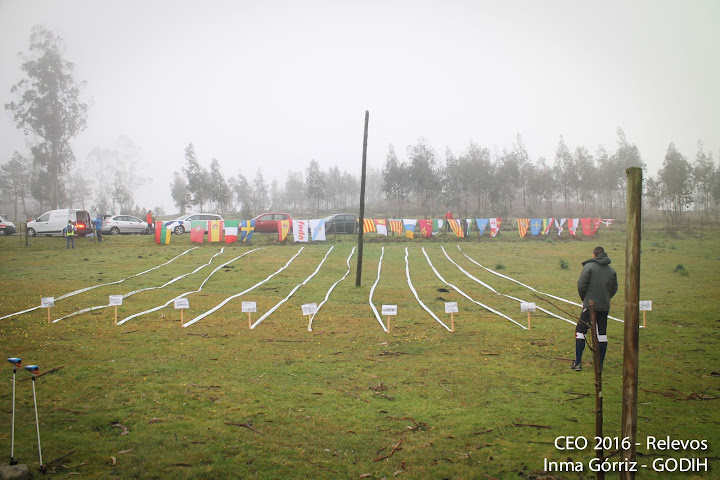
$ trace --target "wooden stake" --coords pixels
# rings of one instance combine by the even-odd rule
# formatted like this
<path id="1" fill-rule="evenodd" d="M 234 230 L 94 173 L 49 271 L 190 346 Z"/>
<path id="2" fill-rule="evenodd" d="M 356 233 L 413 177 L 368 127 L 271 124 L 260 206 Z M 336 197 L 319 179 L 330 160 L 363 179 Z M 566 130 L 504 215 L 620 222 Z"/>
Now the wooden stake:
<path id="1" fill-rule="evenodd" d="M 50 308 L 48 308 L 47 310 L 48 322 L 48 326 L 51 322 L 51 315 Z"/>
<path id="2" fill-rule="evenodd" d="M 390 332 L 390 322 L 391 316 L 388 316 L 387 319 L 387 328 L 389 334 Z"/>
<path id="3" fill-rule="evenodd" d="M 454 323 L 454 313 L 451 312 L 451 332 L 455 332 Z"/>
<path id="4" fill-rule="evenodd" d="M 603 438 L 603 404 L 602 381 L 602 367 L 600 359 L 600 354 L 595 305 L 593 301 L 589 301 L 588 307 L 590 312 L 590 327 L 592 342 L 592 346 L 593 362 L 595 378 L 596 401 L 595 424 L 595 434 L 597 438 Z M 596 450 L 596 455 L 601 465 L 604 460 L 604 450 L 601 443 L 600 448 Z M 597 473 L 597 480 L 604 480 L 604 471 L 600 470 Z"/>
<path id="5" fill-rule="evenodd" d="M 626 243 L 624 319 L 623 366 L 622 437 L 628 439 L 629 448 L 622 451 L 622 459 L 628 462 L 634 462 L 636 458 L 638 372 L 639 358 L 639 320 L 641 233 L 642 205 L 642 169 L 638 167 L 626 168 L 627 184 L 626 207 Z M 636 475 L 632 472 L 621 471 L 620 479 L 627 480 L 634 479 Z"/>
<path id="6" fill-rule="evenodd" d="M 184 309 L 181 309 L 181 315 L 180 322 L 181 328 L 184 322 L 183 315 Z"/>
<path id="7" fill-rule="evenodd" d="M 643 311 L 643 328 L 646 328 L 646 311 Z"/>
<path id="8" fill-rule="evenodd" d="M 311 324 L 312 319 L 312 315 L 308 315 L 308 331 L 312 331 Z"/>
<path id="9" fill-rule="evenodd" d="M 251 312 L 248 312 L 248 327 L 250 330 L 252 326 L 251 317 Z"/>
<path id="10" fill-rule="evenodd" d="M 367 149 L 368 128 L 369 118 L 369 111 L 365 111 L 365 117 L 363 143 L 362 165 L 360 193 L 359 232 L 358 237 L 358 255 L 356 271 L 356 278 L 355 287 L 361 287 L 362 271 L 363 247 L 364 222 L 365 204 L 366 169 Z"/>
<path id="11" fill-rule="evenodd" d="M 531 312 L 528 311 L 527 313 L 528 315 L 528 330 L 531 330 Z"/>
<path id="12" fill-rule="evenodd" d="M 114 310 L 114 325 L 117 325 L 117 309 L 118 309 L 117 305 L 115 305 Z"/>

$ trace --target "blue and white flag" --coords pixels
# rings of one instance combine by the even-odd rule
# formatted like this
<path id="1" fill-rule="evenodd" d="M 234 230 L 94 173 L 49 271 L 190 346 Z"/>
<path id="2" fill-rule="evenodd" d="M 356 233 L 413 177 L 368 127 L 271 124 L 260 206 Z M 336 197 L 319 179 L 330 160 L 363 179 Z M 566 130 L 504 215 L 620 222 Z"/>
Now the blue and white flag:
<path id="1" fill-rule="evenodd" d="M 530 227 L 531 233 L 534 237 L 535 236 L 539 235 L 542 230 L 542 226 L 543 220 L 541 219 L 531 219 L 530 222 Z"/>
<path id="2" fill-rule="evenodd" d="M 324 219 L 311 219 L 310 221 L 311 241 L 324 241 L 326 240 Z"/>
<path id="3" fill-rule="evenodd" d="M 488 224 L 488 219 L 476 219 L 476 223 L 479 231 L 479 235 L 482 236 Z"/>

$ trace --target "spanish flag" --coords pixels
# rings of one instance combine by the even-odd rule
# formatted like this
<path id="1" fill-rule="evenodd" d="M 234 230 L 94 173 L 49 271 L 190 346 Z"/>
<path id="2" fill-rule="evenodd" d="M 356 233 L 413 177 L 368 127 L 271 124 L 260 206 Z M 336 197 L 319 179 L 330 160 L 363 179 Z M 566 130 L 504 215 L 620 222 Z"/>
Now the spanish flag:
<path id="1" fill-rule="evenodd" d="M 223 221 L 217 220 L 208 221 L 208 242 L 220 242 L 222 238 L 223 226 Z"/>

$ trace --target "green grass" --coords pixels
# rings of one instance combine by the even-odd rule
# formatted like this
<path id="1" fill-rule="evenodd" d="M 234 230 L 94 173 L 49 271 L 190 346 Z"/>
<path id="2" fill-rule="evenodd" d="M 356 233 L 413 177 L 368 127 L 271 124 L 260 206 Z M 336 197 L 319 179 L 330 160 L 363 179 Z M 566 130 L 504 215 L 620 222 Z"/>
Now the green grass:
<path id="1" fill-rule="evenodd" d="M 576 282 L 581 266 L 597 244 L 604 245 L 619 275 L 620 287 L 610 315 L 623 317 L 625 235 L 620 224 L 589 238 L 518 239 L 509 231 L 498 237 L 455 241 L 448 234 L 428 241 L 382 241 L 372 234 L 365 237 L 362 287 L 354 287 L 356 256 L 349 277 L 337 287 L 308 332 L 301 304 L 322 301 L 328 288 L 346 272 L 345 261 L 354 244 L 349 236 L 309 245 L 287 269 L 250 293 L 188 328 L 180 328 L 180 314 L 171 306 L 115 327 L 110 307 L 48 325 L 44 309 L 0 321 L 0 351 L 53 372 L 38 378 L 36 385 L 44 462 L 68 456 L 48 467 L 59 478 L 169 478 L 543 478 L 543 460 L 584 462 L 586 472 L 553 474 L 560 478 L 593 478 L 586 466 L 595 452 L 560 452 L 552 445 L 557 436 L 594 436 L 594 383 L 587 349 L 582 373 L 568 370 L 574 351 L 573 325 L 543 314 L 534 314 L 530 332 L 473 304 L 439 281 L 420 252 L 423 245 L 440 274 L 475 299 L 526 323 L 518 304 L 473 282 L 443 257 L 441 244 L 460 266 L 497 290 L 532 302 L 559 314 L 578 315 L 575 307 L 557 302 L 553 307 L 518 285 L 485 272 L 462 256 L 455 245 L 480 263 L 542 291 L 577 301 Z M 641 330 L 638 440 L 650 436 L 708 440 L 709 450 L 701 452 L 655 452 L 639 446 L 640 461 L 650 464 L 657 456 L 712 457 L 711 468 L 716 469 L 720 436 L 718 359 L 720 230 L 706 231 L 702 242 L 690 233 L 671 239 L 659 230 L 647 230 L 643 238 L 641 298 L 654 301 L 647 329 Z M 117 280 L 158 265 L 191 247 L 188 234 L 160 247 L 144 236 L 109 237 L 101 244 L 78 238 L 75 250 L 66 251 L 63 238 L 33 238 L 27 248 L 22 237 L 1 237 L 3 274 L 0 280 L 0 316 L 37 305 L 41 296 L 56 296 L 84 287 Z M 277 271 L 301 246 L 256 234 L 253 247 L 265 247 L 218 271 L 198 294 L 189 295 L 190 309 L 184 312 L 185 322 Z M 208 243 L 166 266 L 114 286 L 100 288 L 57 302 L 52 318 L 108 302 L 108 295 L 160 285 L 207 262 L 222 246 Z M 622 324 L 609 321 L 610 345 L 604 371 L 605 436 L 620 436 L 622 392 Z M 144 292 L 125 299 L 117 314 L 119 318 L 165 303 L 176 295 L 196 289 L 215 267 L 251 249 L 236 243 L 203 269 L 163 289 Z M 30 381 L 23 370 L 18 383 L 15 456 L 35 469 L 38 463 Z M 256 320 L 311 274 L 332 244 L 335 248 L 318 274 L 257 328 L 248 331 L 247 315 L 240 312 L 241 301 L 257 301 Z M 398 304 L 389 335 L 381 329 L 367 302 L 382 248 L 386 247 L 381 278 L 374 295 L 374 305 Z M 449 325 L 443 302 L 457 300 L 456 333 L 450 333 L 418 306 L 405 279 L 405 246 L 413 283 L 422 301 Z M 0 390 L 0 447 L 10 451 L 10 365 L 6 364 L 6 387 Z M 638 478 L 666 478 L 647 469 Z M 684 277 L 673 271 L 678 264 L 693 274 Z"/>

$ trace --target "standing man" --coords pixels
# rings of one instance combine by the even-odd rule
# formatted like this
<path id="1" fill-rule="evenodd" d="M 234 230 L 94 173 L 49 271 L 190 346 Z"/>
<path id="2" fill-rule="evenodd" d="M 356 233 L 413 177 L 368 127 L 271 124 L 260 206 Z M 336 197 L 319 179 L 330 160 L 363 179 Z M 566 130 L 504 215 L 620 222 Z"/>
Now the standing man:
<path id="1" fill-rule="evenodd" d="M 146 218 L 146 221 L 148 226 L 147 233 L 151 235 L 154 231 L 154 223 L 153 219 L 152 212 L 151 210 L 148 210 Z"/>
<path id="2" fill-rule="evenodd" d="M 581 372 L 581 362 L 585 344 L 585 336 L 588 332 L 590 324 L 589 302 L 593 300 L 595 308 L 600 358 L 600 366 L 602 367 L 607 349 L 607 320 L 610 307 L 610 300 L 616 293 L 618 289 L 617 275 L 614 269 L 609 266 L 611 260 L 607 255 L 602 247 L 596 247 L 593 251 L 593 258 L 583 262 L 583 269 L 577 282 L 578 292 L 583 303 L 580 318 L 577 324 L 575 333 L 576 343 L 576 357 L 570 369 Z"/>
<path id="3" fill-rule="evenodd" d="M 70 249 L 71 244 L 74 250 L 74 245 L 75 227 L 72 221 L 68 219 L 68 224 L 63 230 L 63 234 L 66 238 L 67 245 L 65 249 Z"/>

